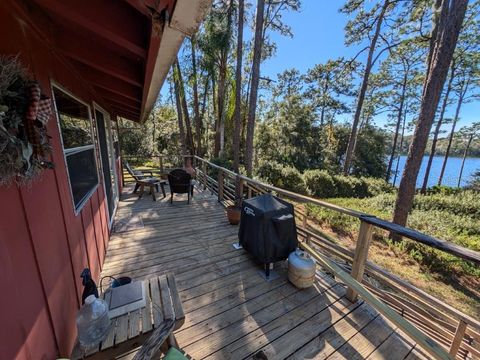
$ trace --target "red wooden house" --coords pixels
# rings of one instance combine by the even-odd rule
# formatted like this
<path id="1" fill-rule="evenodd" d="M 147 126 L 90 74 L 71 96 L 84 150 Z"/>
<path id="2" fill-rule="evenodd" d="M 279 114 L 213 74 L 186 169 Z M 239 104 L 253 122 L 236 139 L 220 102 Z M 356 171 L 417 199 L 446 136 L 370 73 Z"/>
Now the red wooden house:
<path id="1" fill-rule="evenodd" d="M 2 0 L 0 4 L 0 55 L 17 55 L 33 78 L 39 82 L 42 93 L 52 99 L 53 112 L 47 130 L 52 148 L 51 160 L 56 168 L 43 170 L 39 178 L 24 186 L 0 186 L 0 283 L 2 287 L 0 298 L 0 359 L 49 359 L 69 355 L 76 335 L 75 316 L 80 305 L 82 289 L 80 274 L 83 268 L 89 267 L 97 281 L 101 270 L 109 238 L 109 231 L 121 188 L 116 120 L 120 117 L 141 122 L 153 107 L 162 84 L 184 38 L 195 31 L 210 5 L 210 0 Z"/>

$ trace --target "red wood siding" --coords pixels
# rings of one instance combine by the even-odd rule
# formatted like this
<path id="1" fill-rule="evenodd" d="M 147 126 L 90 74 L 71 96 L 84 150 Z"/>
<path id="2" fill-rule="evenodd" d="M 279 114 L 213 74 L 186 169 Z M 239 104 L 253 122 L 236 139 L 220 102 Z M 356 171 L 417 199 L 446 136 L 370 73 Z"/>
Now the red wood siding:
<path id="1" fill-rule="evenodd" d="M 77 216 L 74 212 L 57 122 L 55 114 L 49 121 L 48 131 L 53 149 L 52 159 L 57 167 L 53 170 L 45 170 L 40 178 L 25 186 L 0 187 L 0 282 L 4 290 L 0 299 L 1 338 L 0 347 L 0 359 L 50 359 L 69 356 L 76 335 L 75 318 L 83 289 L 79 275 L 84 267 L 90 267 L 94 276 L 98 280 L 109 237 L 106 203 L 102 182 Z M 0 5 L 0 33 L 9 35 L 0 38 L 0 54 L 19 54 L 21 60 L 40 83 L 42 92 L 51 96 L 51 79 L 91 106 L 94 100 L 104 107 L 102 100 L 92 94 L 87 83 L 75 74 L 66 62 L 56 57 L 35 33 L 31 31 L 21 13 L 8 2 L 2 1 Z"/>

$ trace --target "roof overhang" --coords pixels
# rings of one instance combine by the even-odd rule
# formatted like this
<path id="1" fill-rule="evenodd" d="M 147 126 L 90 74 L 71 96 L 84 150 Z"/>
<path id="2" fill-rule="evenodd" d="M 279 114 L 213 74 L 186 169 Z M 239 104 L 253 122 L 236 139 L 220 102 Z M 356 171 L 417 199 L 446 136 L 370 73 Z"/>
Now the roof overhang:
<path id="1" fill-rule="evenodd" d="M 194 34 L 210 8 L 212 0 L 113 0 L 91 1 L 63 0 L 33 0 L 27 5 L 13 1 L 17 7 L 21 7 L 28 20 L 29 25 L 42 35 L 51 50 L 70 64 L 72 68 L 87 82 L 89 87 L 103 100 L 105 107 L 115 115 L 138 122 L 145 120 L 153 108 L 162 85 L 185 37 Z"/>
<path id="2" fill-rule="evenodd" d="M 197 31 L 200 24 L 202 22 L 210 8 L 212 0 L 198 0 L 194 1 L 188 0 L 177 0 L 173 14 L 170 20 L 164 28 L 161 40 L 158 47 L 157 56 L 152 56 L 152 75 L 150 81 L 145 83 L 145 102 L 141 118 L 144 121 L 154 106 L 160 90 L 171 66 L 174 62 L 183 41 L 186 36 L 191 36 Z"/>

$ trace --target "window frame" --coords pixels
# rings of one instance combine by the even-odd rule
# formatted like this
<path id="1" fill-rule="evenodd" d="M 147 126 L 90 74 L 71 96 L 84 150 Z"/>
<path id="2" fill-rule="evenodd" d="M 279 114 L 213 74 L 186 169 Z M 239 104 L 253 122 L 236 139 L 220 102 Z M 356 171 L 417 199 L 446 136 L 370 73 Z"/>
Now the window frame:
<path id="1" fill-rule="evenodd" d="M 113 141 L 112 126 L 112 121 L 109 113 L 97 103 L 93 100 L 93 111 L 97 110 L 103 114 L 106 132 L 106 136 L 110 139 L 107 142 L 108 150 L 109 154 L 113 154 L 113 162 L 109 166 L 111 172 L 113 166 L 113 170 L 114 180 L 112 185 L 112 189 L 114 192 L 114 198 L 113 196 L 114 207 L 112 210 L 112 214 L 109 214 L 111 217 L 108 222 L 109 222 L 109 230 L 112 227 L 116 212 L 118 208 L 118 204 L 120 197 L 118 189 L 118 183 L 119 181 L 117 172 L 117 168 L 114 145 Z M 100 172 L 101 172 L 104 194 L 107 195 L 106 188 L 103 173 L 103 160 L 101 154 L 99 153 L 100 164 L 102 168 Z M 98 146 L 99 146 L 98 150 L 100 151 L 100 143 L 98 130 L 98 126 L 95 124 L 96 133 Z M 96 116 L 93 121 L 97 121 Z M 109 213 L 108 206 L 106 212 Z"/>
<path id="2" fill-rule="evenodd" d="M 100 184 L 99 165 L 102 166 L 98 162 L 98 151 L 95 138 L 95 130 L 93 126 L 93 119 L 90 105 L 73 94 L 65 88 L 53 80 L 50 80 L 52 97 L 60 140 L 62 148 L 61 147 L 68 182 L 70 197 L 75 216 L 78 216 L 92 196 L 97 190 Z M 88 120 L 90 123 L 90 128 L 92 139 L 92 145 L 81 146 L 69 149 L 65 149 L 60 121 L 60 117 L 58 112 L 54 90 L 55 89 L 64 93 L 86 107 L 88 112 Z M 94 152 L 95 166 L 97 178 L 97 182 L 88 193 L 86 193 L 79 203 L 76 205 L 73 193 L 72 184 L 68 167 L 67 156 L 75 154 L 93 148 Z"/>

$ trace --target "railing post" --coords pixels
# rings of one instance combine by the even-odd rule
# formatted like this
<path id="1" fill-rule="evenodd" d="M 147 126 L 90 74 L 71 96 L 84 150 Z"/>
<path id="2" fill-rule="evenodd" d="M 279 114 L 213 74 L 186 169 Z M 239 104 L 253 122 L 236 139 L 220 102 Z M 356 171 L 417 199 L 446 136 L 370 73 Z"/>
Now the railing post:
<path id="1" fill-rule="evenodd" d="M 235 197 L 236 195 L 235 204 L 238 206 L 240 206 L 242 202 L 243 198 L 243 191 L 244 181 L 237 173 L 236 178 L 236 192 Z"/>
<path id="2" fill-rule="evenodd" d="M 220 169 L 218 169 L 218 201 L 221 202 L 224 200 L 224 175 L 222 170 Z"/>
<path id="3" fill-rule="evenodd" d="M 247 194 L 247 198 L 251 198 L 252 196 L 252 191 L 251 187 L 248 187 Z"/>
<path id="4" fill-rule="evenodd" d="M 160 169 L 161 174 L 164 174 L 163 156 L 164 155 L 160 155 L 159 157 L 159 161 Z"/>
<path id="5" fill-rule="evenodd" d="M 203 180 L 204 190 L 208 189 L 207 188 L 207 171 L 206 162 L 202 162 L 202 166 Z"/>
<path id="6" fill-rule="evenodd" d="M 305 213 L 303 213 L 302 221 L 302 225 L 304 229 L 307 229 L 307 214 Z"/>
<path id="7" fill-rule="evenodd" d="M 459 320 L 459 323 L 456 330 L 449 352 L 449 354 L 455 357 L 461 345 L 467 326 L 467 322 L 466 324 L 463 320 Z"/>
<path id="8" fill-rule="evenodd" d="M 373 226 L 363 221 L 361 221 L 356 247 L 354 255 L 351 274 L 354 279 L 361 283 L 362 281 L 365 268 L 365 264 L 368 256 L 368 252 L 372 236 Z M 346 297 L 352 302 L 356 302 L 358 295 L 356 291 L 349 287 L 347 291 Z"/>

